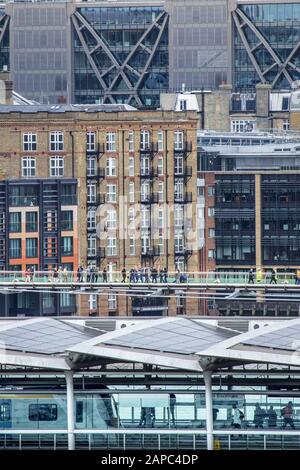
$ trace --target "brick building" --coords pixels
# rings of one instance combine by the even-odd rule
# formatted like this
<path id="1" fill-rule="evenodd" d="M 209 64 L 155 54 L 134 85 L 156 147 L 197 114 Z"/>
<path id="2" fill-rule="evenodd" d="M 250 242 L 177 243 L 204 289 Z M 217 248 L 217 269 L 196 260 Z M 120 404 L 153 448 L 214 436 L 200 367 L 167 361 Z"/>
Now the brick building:
<path id="1" fill-rule="evenodd" d="M 162 267 L 173 273 L 177 269 L 191 271 L 199 271 L 196 206 L 197 202 L 196 113 L 190 112 L 137 111 L 127 105 L 95 105 L 91 106 L 1 106 L 0 111 L 0 167 L 5 170 L 4 179 L 10 183 L 16 179 L 24 179 L 31 191 L 38 181 L 43 181 L 44 191 L 50 199 L 50 189 L 73 180 L 77 183 L 78 204 L 73 213 L 72 238 L 69 233 L 47 234 L 47 226 L 39 225 L 38 257 L 29 263 L 23 250 L 13 262 L 22 269 L 31 263 L 38 269 L 52 269 L 54 265 L 64 265 L 71 270 L 76 270 L 79 265 L 97 265 L 101 271 L 105 266 L 112 277 L 124 267 L 128 270 L 136 266 Z M 79 297 L 78 310 L 79 314 L 119 314 L 123 315 L 140 314 L 169 314 L 184 313 L 186 306 L 182 304 L 182 299 L 172 299 L 169 306 L 159 299 L 143 302 L 113 295 L 99 298 L 92 295 Z M 47 224 L 64 223 L 63 213 L 47 211 Z M 51 253 L 58 246 L 60 251 L 55 258 L 48 260 L 46 255 Z M 195 300 L 189 311 L 192 315 L 199 312 Z M 61 193 L 57 188 L 57 198 L 62 204 Z M 61 206 L 60 211 L 66 212 L 70 208 Z M 21 236 L 27 238 L 26 229 Z M 63 249 L 71 255 L 65 257 Z"/>

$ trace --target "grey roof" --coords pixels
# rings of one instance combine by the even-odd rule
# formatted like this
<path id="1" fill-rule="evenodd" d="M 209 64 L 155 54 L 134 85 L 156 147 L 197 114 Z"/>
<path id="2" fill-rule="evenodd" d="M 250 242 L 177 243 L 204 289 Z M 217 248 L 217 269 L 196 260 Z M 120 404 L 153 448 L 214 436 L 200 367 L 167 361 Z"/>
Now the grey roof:
<path id="1" fill-rule="evenodd" d="M 136 111 L 136 108 L 126 104 L 104 104 L 82 105 L 39 105 L 33 104 L 25 105 L 21 104 L 17 106 L 15 105 L 0 105 L 0 114 L 4 114 L 16 112 L 19 113 L 36 113 L 40 112 L 53 113 L 80 112 L 96 113 L 99 112 L 121 112 Z"/>
<path id="2" fill-rule="evenodd" d="M 298 325 L 288 326 L 284 328 L 264 334 L 262 334 L 252 339 L 248 339 L 244 341 L 241 338 L 241 343 L 247 345 L 276 349 L 291 351 L 295 351 L 300 349 L 300 324 Z"/>
<path id="3" fill-rule="evenodd" d="M 0 332 L 0 341 L 1 349 L 47 354 L 57 354 L 65 352 L 66 348 L 96 336 L 99 336 L 99 331 L 72 324 L 69 324 L 59 320 L 50 318 L 39 321 L 27 321 L 21 322 L 16 326 L 12 325 Z"/>
<path id="4" fill-rule="evenodd" d="M 194 354 L 227 339 L 237 335 L 239 333 L 228 330 L 187 319 L 177 319 L 177 321 L 162 323 L 157 323 L 149 327 L 134 331 L 134 333 L 124 334 L 116 338 L 105 340 L 104 336 L 102 344 L 117 346 L 151 350 L 165 352 L 185 354 Z"/>

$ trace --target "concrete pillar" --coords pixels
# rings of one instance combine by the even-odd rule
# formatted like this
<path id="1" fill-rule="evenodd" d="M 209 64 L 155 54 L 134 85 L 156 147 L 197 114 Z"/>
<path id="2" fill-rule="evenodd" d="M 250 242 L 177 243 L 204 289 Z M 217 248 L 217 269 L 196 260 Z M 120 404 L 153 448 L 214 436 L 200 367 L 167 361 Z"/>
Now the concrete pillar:
<path id="1" fill-rule="evenodd" d="M 258 129 L 269 129 L 271 123 L 269 119 L 269 106 L 270 94 L 272 86 L 268 84 L 258 84 L 256 87 L 256 103 L 257 125 Z"/>
<path id="2" fill-rule="evenodd" d="M 67 392 L 67 418 L 68 440 L 68 450 L 75 450 L 75 441 L 74 428 L 75 424 L 74 419 L 74 393 L 73 376 L 73 372 L 71 371 L 65 371 L 66 384 Z"/>
<path id="3" fill-rule="evenodd" d="M 206 420 L 207 442 L 207 450 L 213 450 L 213 441 L 214 443 L 213 434 L 213 411 L 212 388 L 212 372 L 210 371 L 204 371 L 203 374 L 205 385 L 205 393 L 206 415 Z"/>
<path id="4" fill-rule="evenodd" d="M 256 247 L 255 245 L 256 253 L 256 269 L 261 268 L 262 266 L 261 235 L 261 175 L 256 173 L 255 178 L 255 237 L 256 235 L 255 239 Z"/>

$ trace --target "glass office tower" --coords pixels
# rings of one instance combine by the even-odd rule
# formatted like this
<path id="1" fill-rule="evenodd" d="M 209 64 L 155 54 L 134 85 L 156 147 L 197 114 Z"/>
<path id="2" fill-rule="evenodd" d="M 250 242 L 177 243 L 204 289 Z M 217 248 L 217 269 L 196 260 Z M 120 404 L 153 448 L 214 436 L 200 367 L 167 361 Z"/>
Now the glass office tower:
<path id="1" fill-rule="evenodd" d="M 247 4 L 237 2 L 231 12 L 233 50 L 233 82 L 237 91 L 251 91 L 255 89 L 255 85 L 259 83 L 271 84 L 274 89 L 289 89 L 293 81 L 300 79 L 300 51 L 299 47 L 300 35 L 300 3 L 291 3 L 283 1 L 280 3 L 262 2 Z"/>
<path id="2" fill-rule="evenodd" d="M 143 108 L 159 106 L 159 93 L 168 90 L 169 84 L 168 31 L 168 24 L 169 16 L 163 7 L 150 6 L 120 7 L 96 7 L 79 7 L 72 16 L 73 34 L 74 67 L 73 71 L 75 102 L 80 103 L 125 103 Z"/>
<path id="3" fill-rule="evenodd" d="M 5 13 L 5 9 L 0 7 L 0 71 L 5 70 L 5 68 L 9 69 L 9 18 Z"/>

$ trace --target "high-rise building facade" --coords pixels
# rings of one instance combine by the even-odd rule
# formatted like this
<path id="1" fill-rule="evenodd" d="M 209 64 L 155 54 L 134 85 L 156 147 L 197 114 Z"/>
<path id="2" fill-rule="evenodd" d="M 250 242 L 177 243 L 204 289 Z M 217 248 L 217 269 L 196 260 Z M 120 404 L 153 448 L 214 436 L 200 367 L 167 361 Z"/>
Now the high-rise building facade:
<path id="1" fill-rule="evenodd" d="M 227 0 L 139 0 L 134 2 L 127 0 L 89 2 L 69 0 L 54 2 L 14 2 L 3 5 L 3 9 L 9 22 L 10 40 L 10 58 L 9 63 L 16 92 L 44 104 L 71 103 L 126 103 L 143 108 L 154 108 L 159 106 L 159 93 L 179 89 L 184 85 L 186 89 L 216 88 L 227 80 L 228 53 L 227 38 Z M 0 48 L 0 66 L 8 61 L 7 54 L 2 57 Z M 0 44 L 1 40 L 1 26 L 0 22 Z"/>
<path id="2" fill-rule="evenodd" d="M 300 0 L 251 1 L 243 0 L 229 0 L 229 17 L 231 24 L 231 81 L 237 91 L 255 91 L 255 85 L 259 83 L 271 84 L 273 89 L 290 89 L 293 81 L 300 79 L 300 58 L 299 43 L 300 37 L 299 33 L 300 25 Z"/>

